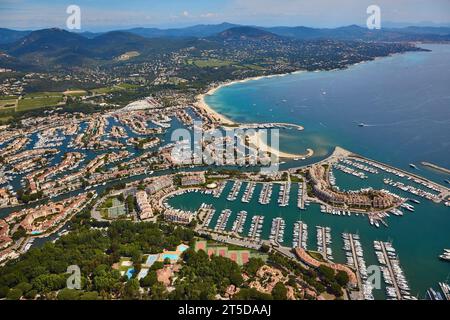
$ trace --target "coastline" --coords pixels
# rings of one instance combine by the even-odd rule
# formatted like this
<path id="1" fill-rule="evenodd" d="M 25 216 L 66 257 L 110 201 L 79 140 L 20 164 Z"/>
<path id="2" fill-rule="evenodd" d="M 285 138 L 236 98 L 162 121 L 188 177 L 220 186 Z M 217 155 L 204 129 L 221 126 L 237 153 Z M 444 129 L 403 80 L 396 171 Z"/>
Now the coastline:
<path id="1" fill-rule="evenodd" d="M 225 126 L 235 126 L 240 124 L 219 113 L 206 103 L 205 98 L 208 95 L 212 95 L 219 89 L 239 83 L 243 83 L 256 80 L 267 78 L 281 77 L 293 74 L 299 74 L 305 72 L 304 70 L 299 70 L 294 72 L 261 76 L 251 77 L 244 79 L 225 82 L 209 89 L 206 93 L 200 94 L 196 97 L 196 102 L 194 106 L 200 109 L 204 113 L 205 113 L 220 125 Z M 307 149 L 305 154 L 294 154 L 275 149 L 263 142 L 260 133 L 251 137 L 252 143 L 254 145 L 261 149 L 274 154 L 279 158 L 290 159 L 305 159 L 311 157 L 314 153 L 313 149 L 309 148 Z M 303 130 L 303 127 L 298 125 L 285 123 L 285 125 L 290 125 L 298 127 L 299 130 Z"/>
<path id="2" fill-rule="evenodd" d="M 196 98 L 195 106 L 201 109 L 210 116 L 212 117 L 221 124 L 226 125 L 230 125 L 232 126 L 237 124 L 237 123 L 224 115 L 221 114 L 212 108 L 206 103 L 205 98 L 208 95 L 212 95 L 218 90 L 224 87 L 230 86 L 239 83 L 245 83 L 250 81 L 263 79 L 266 78 L 281 77 L 293 74 L 297 74 L 307 72 L 303 70 L 299 70 L 293 72 L 278 74 L 260 76 L 245 78 L 245 79 L 229 81 L 221 83 L 218 85 L 211 88 L 205 93 L 197 95 Z"/>

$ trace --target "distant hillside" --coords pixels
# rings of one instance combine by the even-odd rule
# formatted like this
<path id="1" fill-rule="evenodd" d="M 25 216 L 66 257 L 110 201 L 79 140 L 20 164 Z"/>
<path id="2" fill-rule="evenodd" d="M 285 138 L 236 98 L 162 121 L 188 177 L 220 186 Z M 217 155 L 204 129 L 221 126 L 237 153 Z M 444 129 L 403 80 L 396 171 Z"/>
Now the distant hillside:
<path id="1" fill-rule="evenodd" d="M 355 25 L 341 27 L 332 29 L 322 28 L 294 27 L 279 27 L 261 28 L 264 30 L 283 36 L 293 38 L 300 40 L 314 40 L 319 39 L 342 40 L 382 41 L 450 41 L 450 28 L 418 27 L 397 28 L 393 29 L 383 28 L 379 30 L 373 30 Z"/>
<path id="2" fill-rule="evenodd" d="M 136 28 L 125 30 L 125 31 L 145 37 L 149 38 L 170 37 L 208 37 L 219 33 L 230 28 L 239 26 L 234 24 L 228 23 L 222 23 L 215 25 L 198 25 L 182 28 L 161 29 L 157 28 Z"/>
<path id="3" fill-rule="evenodd" d="M 117 58 L 128 52 L 133 52 L 133 62 L 145 61 L 160 55 L 184 48 L 192 50 L 208 50 L 220 48 L 234 44 L 236 49 L 247 47 L 254 48 L 255 43 L 261 45 L 268 53 L 276 43 L 282 46 L 288 41 L 292 44 L 292 40 L 309 41 L 334 40 L 382 42 L 402 42 L 407 41 L 450 42 L 450 28 L 414 27 L 391 29 L 372 30 L 354 25 L 331 29 L 323 29 L 303 27 L 275 27 L 267 28 L 247 26 L 240 26 L 224 23 L 217 25 L 198 25 L 192 27 L 166 30 L 147 28 L 130 29 L 129 31 L 113 31 L 99 34 L 87 32 L 76 33 L 56 28 L 46 29 L 29 32 L 22 32 L 0 28 L 0 51 L 7 53 L 0 60 L 0 67 L 12 68 L 20 70 L 31 67 L 44 69 L 51 68 L 64 68 L 121 63 L 125 60 Z M 14 37 L 21 37 L 10 43 Z"/>
<path id="4" fill-rule="evenodd" d="M 140 59 L 144 59 L 150 55 L 168 52 L 181 48 L 192 46 L 204 47 L 209 44 L 195 38 L 186 39 L 160 38 L 145 38 L 141 36 L 127 32 L 121 31 L 114 31 L 98 35 L 95 38 L 89 39 L 77 33 L 70 32 L 60 29 L 53 28 L 34 31 L 14 43 L 4 44 L 1 46 L 3 50 L 13 57 L 27 64 L 33 64 L 43 67 L 50 66 L 55 67 L 65 67 L 89 65 L 93 63 L 112 62 L 117 61 L 117 57 L 127 52 L 137 52 Z M 8 66 L 11 64 L 5 62 L 3 66 Z"/>
<path id="5" fill-rule="evenodd" d="M 16 42 L 18 40 L 29 34 L 32 31 L 18 31 L 4 28 L 0 28 L 0 44 L 4 44 Z"/>
<path id="6" fill-rule="evenodd" d="M 271 32 L 266 31 L 258 28 L 245 26 L 236 27 L 230 28 L 224 31 L 213 37 L 213 38 L 218 39 L 229 41 L 237 40 L 241 41 L 262 40 L 273 40 L 280 39 L 281 37 Z"/>

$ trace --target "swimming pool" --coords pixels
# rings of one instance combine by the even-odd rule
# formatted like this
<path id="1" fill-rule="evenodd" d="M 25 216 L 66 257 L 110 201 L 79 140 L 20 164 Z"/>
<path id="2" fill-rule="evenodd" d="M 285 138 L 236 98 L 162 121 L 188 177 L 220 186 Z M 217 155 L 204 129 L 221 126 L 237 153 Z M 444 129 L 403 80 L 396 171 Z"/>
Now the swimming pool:
<path id="1" fill-rule="evenodd" d="M 159 256 L 159 254 L 152 254 L 147 257 L 147 259 L 145 263 L 147 266 L 151 266 L 153 265 L 156 260 L 157 262 L 157 260 Z"/>
<path id="2" fill-rule="evenodd" d="M 147 276 L 147 275 L 149 271 L 149 269 L 147 268 L 142 268 L 138 274 L 137 277 L 138 281 L 139 280 Z"/>
<path id="3" fill-rule="evenodd" d="M 135 269 L 133 268 L 129 268 L 126 273 L 127 278 L 129 279 L 134 275 L 135 271 Z"/>
<path id="4" fill-rule="evenodd" d="M 189 248 L 190 247 L 184 244 L 180 244 L 177 248 L 177 251 L 182 252 L 183 252 Z"/>
<path id="5" fill-rule="evenodd" d="M 168 258 L 171 260 L 177 260 L 179 259 L 179 255 L 178 254 L 170 253 L 163 253 L 165 254 L 161 254 L 161 257 L 164 261 L 167 257 Z"/>

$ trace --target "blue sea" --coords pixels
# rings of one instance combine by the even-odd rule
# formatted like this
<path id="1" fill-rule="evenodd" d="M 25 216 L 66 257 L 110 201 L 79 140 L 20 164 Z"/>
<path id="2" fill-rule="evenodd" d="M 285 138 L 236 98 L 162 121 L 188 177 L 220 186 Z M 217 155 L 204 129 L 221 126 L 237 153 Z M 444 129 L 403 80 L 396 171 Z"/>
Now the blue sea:
<path id="1" fill-rule="evenodd" d="M 305 131 L 287 130 L 282 132 L 281 141 L 281 149 L 288 152 L 299 153 L 311 147 L 315 152 L 314 161 L 327 155 L 338 145 L 349 150 L 403 169 L 409 169 L 410 162 L 419 165 L 421 161 L 427 161 L 450 169 L 450 45 L 422 45 L 432 52 L 414 52 L 395 55 L 355 65 L 343 70 L 296 73 L 281 77 L 265 78 L 223 87 L 210 96 L 206 96 L 205 101 L 217 111 L 238 122 L 289 122 L 305 126 Z M 443 177 L 428 169 L 420 168 L 421 174 L 441 182 Z M 364 123 L 366 127 L 358 127 L 359 123 Z"/>
<path id="2" fill-rule="evenodd" d="M 290 165 L 303 165 L 325 158 L 337 145 L 361 155 L 416 173 L 447 186 L 444 180 L 450 176 L 419 165 L 422 160 L 450 169 L 450 45 L 420 45 L 432 51 L 399 54 L 351 66 L 343 70 L 297 73 L 284 76 L 259 79 L 223 87 L 204 99 L 212 108 L 237 122 L 289 122 L 304 126 L 305 131 L 281 130 L 281 150 L 293 153 L 300 153 L 311 147 L 315 153 L 313 157 L 304 161 L 295 161 Z M 276 190 L 270 206 L 260 206 L 256 200 L 247 205 L 238 201 L 231 203 L 223 199 L 211 199 L 199 194 L 186 194 L 172 200 L 172 206 L 195 211 L 202 202 L 211 203 L 217 208 L 217 216 L 223 208 L 233 209 L 232 222 L 239 210 L 248 210 L 248 219 L 257 214 L 267 215 L 262 238 L 268 238 L 272 217 L 281 216 L 286 220 L 285 245 L 290 245 L 294 221 L 301 219 L 309 225 L 311 249 L 315 247 L 315 225 L 332 227 L 333 247 L 337 262 L 345 262 L 342 246 L 341 232 L 359 232 L 368 264 L 377 264 L 373 247 L 373 240 L 393 241 L 413 294 L 423 298 L 428 287 L 437 288 L 437 281 L 446 281 L 450 275 L 450 263 L 438 259 L 444 248 L 450 248 L 450 208 L 422 199 L 413 213 L 407 213 L 402 217 L 391 216 L 386 221 L 390 227 L 371 227 L 366 217 L 347 217 L 333 216 L 321 213 L 318 207 L 312 206 L 305 211 L 296 209 L 296 190 L 291 192 L 290 207 L 281 208 L 276 203 Z M 363 180 L 336 171 L 337 184 L 343 189 L 352 190 L 364 187 L 387 188 L 405 197 L 410 195 L 388 187 L 381 182 L 384 175 Z M 384 289 L 375 291 L 376 298 L 384 298 Z M 409 163 L 417 164 L 417 169 L 410 168 Z"/>

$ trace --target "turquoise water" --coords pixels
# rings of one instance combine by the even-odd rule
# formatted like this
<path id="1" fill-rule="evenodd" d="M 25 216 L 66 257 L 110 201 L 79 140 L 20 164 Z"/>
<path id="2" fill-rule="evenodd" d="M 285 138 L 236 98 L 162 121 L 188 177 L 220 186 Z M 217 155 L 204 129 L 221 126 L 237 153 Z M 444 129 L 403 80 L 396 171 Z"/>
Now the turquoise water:
<path id="1" fill-rule="evenodd" d="M 282 217 L 286 223 L 283 245 L 292 246 L 293 225 L 296 220 L 303 220 L 308 226 L 308 249 L 317 250 L 316 226 L 327 226 L 331 227 L 333 257 L 336 262 L 345 263 L 345 257 L 341 235 L 344 232 L 359 233 L 367 265 L 378 264 L 376 258 L 373 247 L 373 240 L 392 241 L 394 246 L 397 250 L 402 266 L 414 294 L 423 297 L 427 288 L 446 279 L 450 274 L 450 264 L 439 260 L 438 256 L 444 247 L 448 247 L 450 243 L 448 231 L 450 227 L 450 212 L 449 208 L 418 198 L 422 203 L 416 205 L 414 214 L 404 210 L 404 217 L 391 216 L 385 220 L 389 226 L 377 228 L 370 225 L 368 219 L 362 216 L 339 216 L 321 213 L 318 205 L 311 204 L 306 210 L 301 210 L 296 207 L 298 185 L 293 184 L 290 195 L 290 203 L 288 207 L 279 207 L 277 203 L 279 185 L 274 184 L 271 202 L 267 205 L 262 205 L 257 202 L 262 185 L 258 183 L 252 200 L 248 203 L 242 203 L 241 198 L 245 189 L 246 182 L 242 187 L 236 201 L 226 201 L 227 196 L 234 183 L 228 182 L 220 198 L 216 199 L 209 195 L 198 193 L 187 193 L 170 199 L 169 204 L 175 208 L 192 211 L 198 209 L 202 203 L 212 204 L 216 210 L 208 228 L 214 229 L 221 211 L 225 209 L 233 210 L 225 230 L 230 230 L 240 210 L 246 210 L 248 214 L 242 235 L 247 235 L 251 225 L 251 217 L 255 215 L 265 215 L 262 233 L 262 239 L 269 239 L 272 218 Z M 382 186 L 387 188 L 381 180 L 385 177 L 393 177 L 386 175 L 370 175 L 368 180 L 364 180 L 335 171 L 337 183 L 340 187 L 347 189 L 355 189 L 371 185 L 377 188 Z M 374 291 L 375 298 L 384 298 L 384 288 Z M 390 189 L 403 197 L 408 195 L 404 193 Z"/>
<path id="2" fill-rule="evenodd" d="M 134 268 L 129 268 L 125 274 L 129 280 L 130 279 L 132 278 L 132 277 L 136 272 Z"/>
<path id="3" fill-rule="evenodd" d="M 281 150 L 298 153 L 309 147 L 314 148 L 315 154 L 309 163 L 327 156 L 337 144 L 347 149 L 410 171 L 409 163 L 419 163 L 426 160 L 450 169 L 450 45 L 425 45 L 433 52 L 415 52 L 378 59 L 374 61 L 355 65 L 345 70 L 309 72 L 240 83 L 222 88 L 212 95 L 205 98 L 206 102 L 217 111 L 238 122 L 289 122 L 303 125 L 306 129 L 302 132 L 295 130 L 283 130 L 281 138 Z M 420 166 L 421 174 L 440 182 L 449 177 L 440 175 L 429 169 Z M 367 127 L 358 127 L 361 122 L 367 124 Z"/>
<path id="4" fill-rule="evenodd" d="M 189 247 L 189 246 L 182 244 L 178 246 L 177 249 L 178 251 L 182 252 L 186 251 Z"/>
<path id="5" fill-rule="evenodd" d="M 179 259 L 179 255 L 177 254 L 173 254 L 163 253 L 165 254 L 161 254 L 161 256 L 163 260 L 167 258 L 169 258 L 171 260 L 177 260 Z"/>
<path id="6" fill-rule="evenodd" d="M 420 166 L 420 161 L 428 161 L 450 169 L 450 45 L 425 45 L 433 52 L 416 52 L 384 58 L 353 66 L 345 70 L 303 73 L 240 83 L 221 88 L 214 95 L 206 97 L 206 102 L 217 111 L 238 122 L 288 122 L 304 125 L 305 131 L 283 130 L 281 137 L 281 147 L 283 151 L 298 153 L 310 147 L 316 152 L 311 159 L 292 163 L 297 165 L 310 163 L 325 158 L 338 145 L 368 157 L 410 171 L 409 163 L 415 163 L 420 167 L 414 172 L 443 184 L 450 176 Z M 291 188 L 290 206 L 282 208 L 277 205 L 279 185 L 274 185 L 271 204 L 261 206 L 257 201 L 262 185 L 257 186 L 252 201 L 246 204 L 239 201 L 245 189 L 244 183 L 236 201 L 232 202 L 225 200 L 233 184 L 228 183 L 221 197 L 217 199 L 199 193 L 187 194 L 171 199 L 172 207 L 195 211 L 203 202 L 214 205 L 217 211 L 210 224 L 213 229 L 221 211 L 226 208 L 233 210 L 226 228 L 230 230 L 239 210 L 247 210 L 248 214 L 244 229 L 244 236 L 249 231 L 252 215 L 265 215 L 262 238 L 268 239 L 273 217 L 282 217 L 286 222 L 284 245 L 292 246 L 293 222 L 301 219 L 309 225 L 308 249 L 317 249 L 315 225 L 331 227 L 333 256 L 337 262 L 345 262 L 341 232 L 360 233 L 367 265 L 377 264 L 373 246 L 373 240 L 393 241 L 413 294 L 423 298 L 427 289 L 450 277 L 450 263 L 439 260 L 438 255 L 446 248 L 450 248 L 450 208 L 419 198 L 421 204 L 415 205 L 415 213 L 405 212 L 403 217 L 392 216 L 386 220 L 389 226 L 377 228 L 370 226 L 367 218 L 360 216 L 335 216 L 321 213 L 318 205 L 311 205 L 303 212 L 296 207 L 297 185 Z M 355 190 L 363 187 L 388 188 L 381 180 L 386 177 L 401 180 L 383 173 L 376 175 L 368 174 L 370 179 L 362 180 L 335 170 L 336 182 L 342 189 Z M 374 291 L 375 298 L 384 298 L 384 288 Z M 402 196 L 412 196 L 394 189 L 390 190 Z M 367 127 L 358 127 L 362 121 Z"/>

